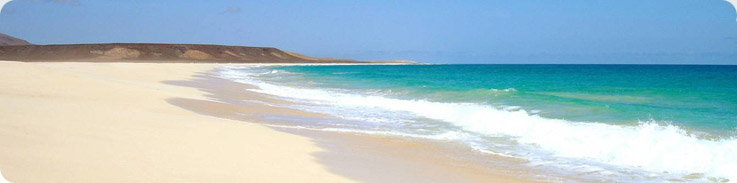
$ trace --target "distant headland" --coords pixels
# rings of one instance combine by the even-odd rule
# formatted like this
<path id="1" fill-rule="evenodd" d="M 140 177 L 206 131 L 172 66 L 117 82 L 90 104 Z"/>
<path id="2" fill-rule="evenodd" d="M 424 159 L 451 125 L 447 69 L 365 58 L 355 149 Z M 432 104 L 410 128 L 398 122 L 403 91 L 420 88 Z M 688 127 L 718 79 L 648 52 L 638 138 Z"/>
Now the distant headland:
<path id="1" fill-rule="evenodd" d="M 0 60 L 34 62 L 66 62 L 70 61 L 79 62 L 186 62 L 209 63 L 366 63 L 368 62 L 349 59 L 317 58 L 303 55 L 270 47 L 258 47 L 188 44 L 166 44 L 144 43 L 120 43 L 86 44 L 40 45 L 34 45 L 24 40 L 10 36 L 0 34 Z M 379 61 L 379 63 L 414 63 L 410 61 Z"/>

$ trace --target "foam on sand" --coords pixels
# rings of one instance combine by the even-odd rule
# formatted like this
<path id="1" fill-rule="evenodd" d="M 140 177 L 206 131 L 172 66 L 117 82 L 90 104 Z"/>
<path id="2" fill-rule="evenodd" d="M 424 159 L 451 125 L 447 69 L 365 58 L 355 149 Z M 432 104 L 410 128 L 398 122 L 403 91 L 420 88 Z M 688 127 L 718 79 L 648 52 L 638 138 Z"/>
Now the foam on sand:
<path id="1" fill-rule="evenodd" d="M 737 179 L 737 157 L 732 154 L 737 151 L 737 139 L 732 138 L 712 139 L 701 138 L 677 126 L 654 121 L 644 121 L 634 126 L 613 125 L 595 122 L 578 122 L 540 117 L 522 109 L 506 110 L 494 106 L 468 103 L 446 103 L 423 100 L 405 100 L 340 91 L 283 86 L 260 81 L 252 76 L 260 73 L 245 73 L 241 70 L 232 70 L 224 69 L 221 73 L 226 77 L 258 86 L 254 91 L 283 97 L 333 106 L 407 112 L 425 118 L 442 121 L 467 131 L 493 137 L 501 136 L 535 148 L 556 158 L 577 159 L 610 165 L 629 167 L 654 172 L 665 172 L 672 175 L 704 174 L 708 177 L 719 177 L 733 180 Z M 270 74 L 281 73 L 272 71 L 259 74 Z"/>

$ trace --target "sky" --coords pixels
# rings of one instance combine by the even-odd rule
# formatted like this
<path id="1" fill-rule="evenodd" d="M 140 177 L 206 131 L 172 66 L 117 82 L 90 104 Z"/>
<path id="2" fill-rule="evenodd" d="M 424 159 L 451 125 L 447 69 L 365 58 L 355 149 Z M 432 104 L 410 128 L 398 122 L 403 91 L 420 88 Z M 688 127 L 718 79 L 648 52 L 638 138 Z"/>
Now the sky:
<path id="1" fill-rule="evenodd" d="M 0 32 L 27 40 L 35 44 L 106 43 L 115 42 L 180 43 L 210 44 L 275 47 L 311 56 L 371 60 L 386 60 L 399 59 L 435 63 L 473 63 L 650 64 L 737 64 L 737 12 L 729 2 L 721 0 L 577 0 L 556 1 L 548 0 L 428 1 L 377 0 L 371 1 L 324 1 L 320 0 L 290 1 L 272 0 L 260 1 L 210 0 L 204 1 L 176 0 L 15 0 L 6 4 L 0 12 Z"/>

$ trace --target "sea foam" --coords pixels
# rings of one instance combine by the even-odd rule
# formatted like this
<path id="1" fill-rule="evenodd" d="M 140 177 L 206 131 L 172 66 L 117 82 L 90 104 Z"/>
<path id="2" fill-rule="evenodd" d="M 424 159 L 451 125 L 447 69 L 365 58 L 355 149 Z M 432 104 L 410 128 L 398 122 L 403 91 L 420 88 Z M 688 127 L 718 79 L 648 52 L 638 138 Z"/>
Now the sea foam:
<path id="1" fill-rule="evenodd" d="M 680 175 L 702 174 L 708 177 L 725 178 L 737 181 L 737 138 L 710 139 L 703 139 L 691 134 L 678 126 L 650 121 L 641 122 L 637 125 L 628 126 L 607 124 L 594 122 L 578 122 L 540 117 L 523 109 L 509 110 L 488 105 L 468 103 L 447 103 L 422 100 L 407 100 L 318 89 L 282 86 L 260 81 L 252 77 L 260 73 L 251 73 L 235 68 L 222 68 L 220 75 L 226 78 L 258 86 L 254 91 L 277 96 L 338 107 L 354 107 L 369 108 L 406 112 L 429 119 L 439 120 L 471 132 L 495 137 L 504 136 L 521 144 L 530 146 L 559 158 L 577 159 L 617 166 L 630 167 L 653 172 Z M 276 74 L 280 72 L 270 71 L 262 74 Z"/>

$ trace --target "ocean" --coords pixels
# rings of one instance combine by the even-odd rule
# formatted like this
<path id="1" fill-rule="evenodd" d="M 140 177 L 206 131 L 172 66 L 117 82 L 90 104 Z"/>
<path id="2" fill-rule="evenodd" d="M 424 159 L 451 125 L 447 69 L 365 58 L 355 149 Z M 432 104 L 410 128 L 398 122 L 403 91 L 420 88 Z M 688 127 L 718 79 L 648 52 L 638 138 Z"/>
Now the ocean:
<path id="1" fill-rule="evenodd" d="M 291 126 L 320 130 L 427 139 L 462 144 L 480 153 L 524 160 L 520 165 L 555 175 L 551 179 L 566 181 L 564 177 L 575 177 L 587 181 L 622 182 L 723 182 L 737 179 L 737 66 L 655 65 L 350 65 L 332 65 L 328 66 L 225 66 L 218 70 L 220 77 L 257 86 L 254 91 L 293 101 L 295 104 L 284 106 L 334 116 L 337 120 L 296 120 Z"/>

